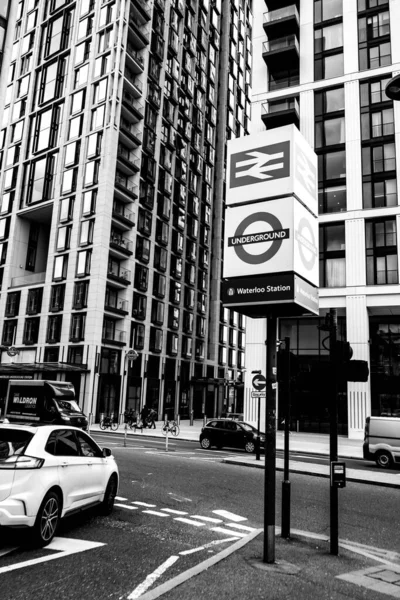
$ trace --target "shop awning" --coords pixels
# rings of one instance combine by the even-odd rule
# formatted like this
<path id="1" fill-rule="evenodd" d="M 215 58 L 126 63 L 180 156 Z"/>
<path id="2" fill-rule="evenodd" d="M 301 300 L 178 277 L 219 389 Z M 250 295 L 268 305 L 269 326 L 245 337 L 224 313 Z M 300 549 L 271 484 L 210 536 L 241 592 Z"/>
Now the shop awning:
<path id="1" fill-rule="evenodd" d="M 88 372 L 87 364 L 73 365 L 65 363 L 55 362 L 57 363 L 14 363 L 0 364 L 0 377 L 8 376 L 23 375 L 45 372 L 56 372 L 60 373 L 65 372 Z"/>

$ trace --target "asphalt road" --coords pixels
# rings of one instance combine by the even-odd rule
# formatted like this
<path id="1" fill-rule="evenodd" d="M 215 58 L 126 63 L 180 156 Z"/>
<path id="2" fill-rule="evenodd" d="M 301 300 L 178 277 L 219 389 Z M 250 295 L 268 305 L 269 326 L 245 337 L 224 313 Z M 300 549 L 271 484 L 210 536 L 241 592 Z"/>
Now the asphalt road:
<path id="1" fill-rule="evenodd" d="M 221 455 L 230 453 L 213 450 L 205 452 L 196 444 L 180 441 L 169 442 L 169 452 L 165 452 L 165 440 L 142 439 L 123 448 L 123 440 L 101 434 L 96 436 L 100 443 L 111 447 L 119 465 L 121 480 L 117 504 L 111 517 L 101 518 L 93 511 L 73 517 L 65 521 L 59 533 L 60 539 L 54 549 L 33 550 L 22 546 L 24 538 L 22 532 L 0 533 L 0 587 L 2 600 L 55 600 L 129 599 L 138 597 L 148 584 L 161 583 L 216 553 L 255 528 L 264 528 L 264 474 L 262 470 L 220 463 Z M 339 537 L 400 553 L 400 537 L 398 533 L 398 490 L 362 484 L 349 483 L 339 494 Z M 291 522 L 293 528 L 324 534 L 329 534 L 329 485 L 327 480 L 306 475 L 291 475 L 292 497 Z M 282 474 L 277 473 L 276 525 L 280 524 L 280 494 Z M 103 545 L 89 549 L 87 542 Z M 203 596 L 199 588 L 198 599 Z"/>

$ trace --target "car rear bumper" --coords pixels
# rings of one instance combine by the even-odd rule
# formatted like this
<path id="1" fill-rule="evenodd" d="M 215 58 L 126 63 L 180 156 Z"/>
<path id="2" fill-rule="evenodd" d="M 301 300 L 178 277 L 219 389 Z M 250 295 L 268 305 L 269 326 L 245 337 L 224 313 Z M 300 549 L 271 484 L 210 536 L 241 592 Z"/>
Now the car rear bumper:
<path id="1" fill-rule="evenodd" d="M 0 503 L 0 526 L 13 527 L 32 527 L 35 522 L 35 516 L 27 516 L 24 503 L 20 500 L 14 500 L 10 498 Z"/>

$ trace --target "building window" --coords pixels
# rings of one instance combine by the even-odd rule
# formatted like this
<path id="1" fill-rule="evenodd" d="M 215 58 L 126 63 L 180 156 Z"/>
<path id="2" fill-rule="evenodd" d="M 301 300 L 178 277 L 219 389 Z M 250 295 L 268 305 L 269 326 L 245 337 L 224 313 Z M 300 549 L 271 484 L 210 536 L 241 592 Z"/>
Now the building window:
<path id="1" fill-rule="evenodd" d="M 393 107 L 383 109 L 374 111 L 375 112 L 362 112 L 361 117 L 362 140 L 368 140 L 381 137 L 394 135 L 394 114 Z"/>
<path id="2" fill-rule="evenodd" d="M 42 296 L 43 288 L 35 288 L 37 289 L 32 289 L 28 291 L 28 295 L 26 307 L 26 314 L 32 315 L 37 314 L 41 311 L 42 300 Z"/>
<path id="3" fill-rule="evenodd" d="M 64 306 L 65 284 L 57 285 L 51 287 L 49 310 L 51 312 L 55 312 L 63 310 Z"/>
<path id="4" fill-rule="evenodd" d="M 83 364 L 84 348 L 83 346 L 74 346 L 68 348 L 67 361 L 68 364 L 79 364 L 79 365 Z"/>
<path id="5" fill-rule="evenodd" d="M 140 294 L 134 292 L 133 297 L 132 314 L 133 318 L 138 319 L 146 319 L 147 297 Z"/>
<path id="6" fill-rule="evenodd" d="M 367 285 L 398 284 L 397 235 L 395 217 L 377 221 L 366 221 L 366 250 L 367 272 Z"/>
<path id="7" fill-rule="evenodd" d="M 17 320 L 8 321 L 5 321 L 3 327 L 2 344 L 8 346 L 12 346 L 15 342 L 16 333 L 17 329 Z"/>
<path id="8" fill-rule="evenodd" d="M 58 362 L 59 358 L 59 354 L 60 348 L 58 347 L 48 347 L 44 349 L 44 357 L 43 362 L 47 362 L 54 363 Z"/>
<path id="9" fill-rule="evenodd" d="M 14 317 L 18 315 L 19 311 L 20 302 L 20 298 L 21 292 L 20 291 L 16 292 L 12 292 L 8 293 L 6 302 L 5 313 L 5 317 Z"/>
<path id="10" fill-rule="evenodd" d="M 48 322 L 46 338 L 46 343 L 56 343 L 60 341 L 61 337 L 62 319 L 62 315 L 58 315 L 56 316 L 51 316 L 48 318 Z"/>
<path id="11" fill-rule="evenodd" d="M 325 56 L 315 56 L 314 78 L 316 81 L 319 80 L 328 79 L 341 76 L 344 72 L 344 61 L 343 52 L 332 54 Z"/>
<path id="12" fill-rule="evenodd" d="M 142 237 L 137 235 L 136 246 L 136 253 L 135 255 L 137 259 L 147 264 L 149 263 L 150 259 L 151 241 L 147 238 Z"/>
<path id="13" fill-rule="evenodd" d="M 360 48 L 359 54 L 360 66 L 360 71 L 372 69 L 392 64 L 391 63 L 391 46 L 390 42 L 385 42 L 380 44 L 364 48 Z"/>
<path id="14" fill-rule="evenodd" d="M 85 327 L 86 314 L 78 313 L 76 314 L 72 314 L 71 318 L 70 335 L 70 341 L 81 341 L 84 339 Z"/>
<path id="15" fill-rule="evenodd" d="M 68 198 L 63 199 L 60 201 L 60 205 L 59 222 L 62 223 L 72 220 L 73 214 L 74 198 L 73 196 Z"/>
<path id="16" fill-rule="evenodd" d="M 163 332 L 162 330 L 157 328 L 151 327 L 150 329 L 149 351 L 160 353 L 162 351 L 163 337 Z"/>
<path id="17" fill-rule="evenodd" d="M 25 267 L 26 270 L 33 272 L 35 271 L 36 259 L 39 238 L 39 234 L 40 230 L 38 225 L 31 223 L 28 241 L 27 253 Z"/>
<path id="18" fill-rule="evenodd" d="M 57 240 L 56 251 L 63 251 L 69 249 L 72 226 L 63 226 L 65 227 L 60 227 L 58 230 Z"/>
<path id="19" fill-rule="evenodd" d="M 343 13 L 343 9 L 342 4 L 343 0 L 315 0 L 314 5 L 314 19 L 315 23 L 320 23 L 320 22 L 336 18 L 341 17 Z"/>
<path id="20" fill-rule="evenodd" d="M 138 323 L 134 323 L 133 326 L 133 345 L 136 350 L 142 350 L 144 349 L 145 337 L 145 326 L 142 324 Z"/>
<path id="21" fill-rule="evenodd" d="M 346 211 L 347 204 L 346 197 L 346 185 L 338 185 L 340 186 L 320 187 L 318 192 L 319 210 L 319 214 L 328 213 L 341 212 Z"/>
<path id="22" fill-rule="evenodd" d="M 324 183 L 328 181 L 342 179 L 346 177 L 346 159 L 345 150 L 341 150 L 334 152 L 328 152 L 318 156 L 318 168 L 319 180 Z"/>
<path id="23" fill-rule="evenodd" d="M 92 250 L 84 250 L 86 251 L 78 252 L 76 272 L 76 277 L 82 277 L 90 275 L 91 259 Z"/>
<path id="24" fill-rule="evenodd" d="M 168 255 L 167 249 L 157 246 L 155 249 L 154 256 L 154 267 L 160 271 L 164 273 L 167 269 Z"/>
<path id="25" fill-rule="evenodd" d="M 153 293 L 156 297 L 160 298 L 164 298 L 165 297 L 166 289 L 166 278 L 165 276 L 160 274 L 160 273 L 155 272 L 154 274 L 153 285 Z"/>
<path id="26" fill-rule="evenodd" d="M 319 232 L 320 266 L 320 286 L 325 288 L 340 287 L 344 287 L 346 283 L 345 248 L 345 227 L 344 223 L 320 226 Z"/>
<path id="27" fill-rule="evenodd" d="M 394 177 L 389 179 L 385 179 L 381 181 L 367 182 L 363 183 L 363 208 L 377 208 L 393 206 L 397 206 L 397 181 Z"/>
<path id="28" fill-rule="evenodd" d="M 147 292 L 148 287 L 148 283 L 149 269 L 141 265 L 137 265 L 135 270 L 134 283 L 135 288 L 143 292 Z"/>
<path id="29" fill-rule="evenodd" d="M 396 166 L 395 151 L 395 143 L 384 144 L 375 146 L 362 148 L 362 170 L 363 176 L 378 173 L 384 173 L 390 171 L 395 171 Z"/>
<path id="30" fill-rule="evenodd" d="M 87 307 L 88 294 L 89 288 L 89 281 L 83 281 L 81 282 L 76 282 L 74 286 L 74 290 L 72 308 L 77 310 L 82 309 Z"/>
<path id="31" fill-rule="evenodd" d="M 54 262 L 53 280 L 55 281 L 59 280 L 66 279 L 67 274 L 68 262 L 68 255 L 64 255 L 60 256 L 56 256 Z"/>
<path id="32" fill-rule="evenodd" d="M 56 159 L 55 155 L 48 155 L 33 162 L 25 168 L 26 188 L 26 204 L 30 205 L 41 201 L 45 201 L 51 199 L 53 195 L 53 180 L 56 163 Z"/>
<path id="33" fill-rule="evenodd" d="M 38 340 L 39 326 L 40 322 L 40 318 L 26 318 L 25 323 L 23 337 L 23 343 L 27 345 L 36 344 Z"/>

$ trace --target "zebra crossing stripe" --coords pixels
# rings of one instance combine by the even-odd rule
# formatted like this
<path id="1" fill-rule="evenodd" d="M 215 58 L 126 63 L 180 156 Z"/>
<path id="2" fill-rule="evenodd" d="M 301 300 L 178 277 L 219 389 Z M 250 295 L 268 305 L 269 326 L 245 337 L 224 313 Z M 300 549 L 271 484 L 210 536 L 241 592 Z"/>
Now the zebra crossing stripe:
<path id="1" fill-rule="evenodd" d="M 226 534 L 230 536 L 233 534 L 237 537 L 245 537 L 247 534 L 243 532 L 238 531 L 234 531 L 222 528 L 223 527 L 214 527 L 210 530 L 216 532 Z"/>
<path id="2" fill-rule="evenodd" d="M 199 527 L 204 525 L 205 523 L 197 521 L 192 520 L 192 519 L 180 517 L 177 517 L 173 519 L 177 521 L 178 521 Z M 232 535 L 232 532 L 230 532 L 230 535 Z"/>
<path id="3" fill-rule="evenodd" d="M 155 511 L 151 510 L 143 510 L 142 512 L 146 514 L 149 514 L 162 517 L 169 517 L 169 515 L 164 512 Z"/>
<path id="4" fill-rule="evenodd" d="M 124 508 L 130 510 L 136 510 L 139 508 L 135 506 L 126 505 L 121 503 L 115 503 L 114 506 L 116 506 Z"/>
<path id="5" fill-rule="evenodd" d="M 181 511 L 167 508 L 162 508 L 161 510 L 165 512 L 171 513 L 172 514 L 181 515 L 185 515 L 189 514 L 185 511 Z"/>
<path id="6" fill-rule="evenodd" d="M 227 523 L 226 526 L 241 530 L 249 532 L 251 532 L 255 530 L 255 528 L 235 523 Z"/>
<path id="7" fill-rule="evenodd" d="M 214 510 L 213 513 L 225 518 L 231 521 L 237 522 L 249 520 L 246 518 L 235 514 L 225 510 Z"/>

